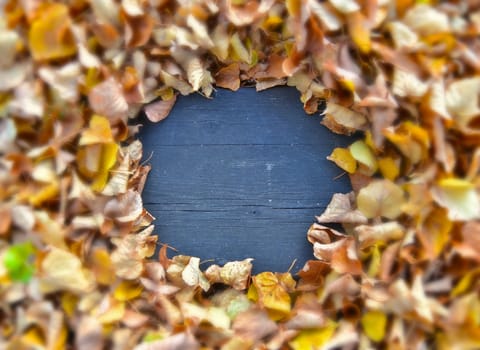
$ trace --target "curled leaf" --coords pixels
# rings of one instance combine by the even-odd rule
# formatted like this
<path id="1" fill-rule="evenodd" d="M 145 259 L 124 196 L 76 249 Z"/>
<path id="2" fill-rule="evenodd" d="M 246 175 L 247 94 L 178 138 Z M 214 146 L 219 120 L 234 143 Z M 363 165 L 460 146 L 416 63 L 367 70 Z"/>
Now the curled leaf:
<path id="1" fill-rule="evenodd" d="M 367 121 L 364 115 L 360 113 L 351 110 L 338 104 L 333 103 L 329 102 L 325 111 L 325 116 L 321 123 L 331 130 L 336 133 L 349 135 L 356 131 L 361 130 L 366 126 Z"/>
<path id="2" fill-rule="evenodd" d="M 246 259 L 242 261 L 235 261 L 226 263 L 222 268 L 217 265 L 212 265 L 206 270 L 205 275 L 211 283 L 221 283 L 232 286 L 235 290 L 243 290 L 247 288 L 249 281 L 252 267 L 251 263 L 252 259 Z"/>
<path id="3" fill-rule="evenodd" d="M 145 114 L 149 120 L 155 123 L 164 120 L 168 116 L 176 101 L 176 95 L 174 95 L 170 98 L 165 100 L 161 99 L 148 104 L 144 108 Z"/>
<path id="4" fill-rule="evenodd" d="M 365 223 L 367 220 L 365 216 L 359 211 L 355 209 L 355 196 L 353 192 L 346 194 L 342 194 L 340 193 L 334 194 L 332 198 L 325 211 L 321 215 L 316 217 L 317 221 L 320 223 L 326 223 L 330 222 L 339 223 Z"/>

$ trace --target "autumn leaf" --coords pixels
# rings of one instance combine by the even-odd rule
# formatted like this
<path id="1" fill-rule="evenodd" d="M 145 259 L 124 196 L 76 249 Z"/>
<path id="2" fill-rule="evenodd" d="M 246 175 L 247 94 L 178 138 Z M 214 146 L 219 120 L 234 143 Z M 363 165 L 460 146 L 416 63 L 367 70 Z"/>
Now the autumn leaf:
<path id="1" fill-rule="evenodd" d="M 183 270 L 181 274 L 183 280 L 187 285 L 192 286 L 200 286 L 204 291 L 208 291 L 210 284 L 202 272 L 201 272 L 199 267 L 200 259 L 195 257 L 190 258 L 188 263 Z"/>
<path id="2" fill-rule="evenodd" d="M 321 215 L 316 217 L 317 221 L 320 223 L 336 222 L 339 223 L 366 223 L 367 219 L 359 210 L 355 209 L 355 194 L 352 192 L 345 194 L 338 193 L 334 194 L 332 198 L 325 211 Z"/>
<path id="3" fill-rule="evenodd" d="M 176 100 L 176 96 L 174 94 L 171 98 L 164 100 L 165 99 L 160 99 L 145 106 L 144 108 L 145 114 L 151 122 L 158 122 L 163 120 L 167 117 L 174 105 Z"/>
<path id="4" fill-rule="evenodd" d="M 437 202 L 443 207 L 447 209 L 449 219 L 454 220 L 464 220 L 466 221 L 480 218 L 480 199 L 474 185 L 468 181 L 457 178 L 446 178 L 438 182 L 437 186 L 433 189 L 432 194 Z"/>
<path id="5" fill-rule="evenodd" d="M 387 317 L 383 312 L 379 311 L 368 311 L 362 315 L 361 322 L 363 328 L 367 336 L 372 340 L 376 342 L 380 342 L 385 336 L 386 331 Z"/>
<path id="6" fill-rule="evenodd" d="M 357 202 L 358 208 L 367 218 L 383 217 L 393 219 L 402 214 L 402 206 L 405 202 L 404 191 L 394 183 L 388 180 L 374 180 L 367 186 L 361 189 L 357 197 Z"/>
<path id="7" fill-rule="evenodd" d="M 61 290 L 68 290 L 74 293 L 84 293 L 90 290 L 94 287 L 94 278 L 90 271 L 84 268 L 81 260 L 75 255 L 69 252 L 53 247 L 43 260 L 41 264 L 41 276 L 40 281 L 43 292 L 49 293 Z"/>
<path id="8" fill-rule="evenodd" d="M 243 290 L 247 288 L 250 278 L 252 266 L 251 261 L 254 259 L 246 259 L 242 261 L 234 261 L 226 263 L 222 268 L 217 265 L 212 265 L 205 271 L 205 275 L 210 282 L 211 283 L 217 283 L 219 282 L 231 286 L 237 290 Z"/>
<path id="9" fill-rule="evenodd" d="M 66 5 L 59 3 L 54 3 L 50 4 L 46 4 L 39 9 L 37 15 L 30 28 L 28 37 L 31 54 L 35 60 L 47 60 L 67 57 L 76 53 L 76 47 L 71 30 L 71 20 L 69 16 L 68 9 Z"/>
<path id="10" fill-rule="evenodd" d="M 359 130 L 363 130 L 365 126 L 367 121 L 364 115 L 342 106 L 331 102 L 327 103 L 327 107 L 325 111 L 325 117 L 323 118 L 322 123 L 324 125 L 332 131 L 336 133 L 349 135 Z"/>
<path id="11" fill-rule="evenodd" d="M 150 236 L 153 230 L 153 225 L 134 235 L 127 235 L 122 238 L 113 238 L 112 241 L 116 248 L 111 255 L 111 261 L 117 276 L 124 278 L 128 280 L 133 280 L 139 277 L 143 271 L 144 267 L 144 259 L 154 254 L 157 236 Z"/>
<path id="12" fill-rule="evenodd" d="M 378 164 L 374 154 L 371 148 L 362 140 L 358 140 L 348 147 L 352 158 L 356 160 L 360 166 L 359 170 L 366 173 L 366 175 L 371 175 L 376 172 L 378 168 Z"/>
<path id="13" fill-rule="evenodd" d="M 240 85 L 240 69 L 238 63 L 233 63 L 229 65 L 220 69 L 215 77 L 215 84 L 220 87 L 229 89 L 235 91 L 239 89 Z"/>
<path id="14" fill-rule="evenodd" d="M 93 115 L 89 124 L 89 128 L 85 129 L 81 136 L 79 143 L 80 147 L 77 153 L 77 161 L 79 172 L 84 176 L 92 180 L 91 188 L 95 191 L 101 191 L 105 186 L 107 182 L 110 170 L 115 164 L 117 160 L 117 154 L 119 147 L 113 139 L 109 121 L 105 117 L 97 115 Z"/>
<path id="15" fill-rule="evenodd" d="M 356 161 L 352 156 L 349 150 L 348 149 L 340 148 L 335 148 L 327 159 L 332 161 L 338 166 L 349 173 L 353 173 L 356 171 L 357 165 Z"/>
<path id="16" fill-rule="evenodd" d="M 280 281 L 276 275 L 270 272 L 264 272 L 253 277 L 253 283 L 248 292 L 251 299 L 259 301 L 269 312 L 270 317 L 274 320 L 282 319 L 290 312 L 291 306 L 291 301 L 290 296 L 286 290 L 281 284 Z"/>
<path id="17" fill-rule="evenodd" d="M 122 349 L 298 349 L 407 348 L 479 349 L 480 301 L 478 295 L 480 214 L 479 47 L 480 13 L 474 1 L 461 2 L 461 6 L 432 1 L 362 2 L 355 0 L 273 0 L 183 1 L 103 0 L 48 2 L 26 0 L 5 2 L 0 31 L 0 222 L 1 346 L 11 349 L 35 348 Z M 187 95 L 196 92 L 211 98 L 215 86 L 236 90 L 243 86 L 255 86 L 257 91 L 284 84 L 297 89 L 305 114 L 321 113 L 323 125 L 333 132 L 357 136 L 346 149 L 332 144 L 329 157 L 351 181 L 352 193 L 334 194 L 325 211 L 318 215 L 306 234 L 316 260 L 309 260 L 294 279 L 291 273 L 263 272 L 251 278 L 252 263 L 249 258 L 203 269 L 199 258 L 181 255 L 167 256 L 167 242 L 154 258 L 158 238 L 141 196 L 151 165 L 144 165 L 137 116 L 143 110 L 148 120 L 161 121 L 169 115 L 178 94 Z"/>
<path id="18" fill-rule="evenodd" d="M 304 350 L 313 348 L 320 348 L 330 340 L 334 333 L 337 327 L 336 323 L 330 320 L 327 325 L 324 327 L 316 329 L 304 330 L 299 333 L 289 344 L 294 350 Z"/>

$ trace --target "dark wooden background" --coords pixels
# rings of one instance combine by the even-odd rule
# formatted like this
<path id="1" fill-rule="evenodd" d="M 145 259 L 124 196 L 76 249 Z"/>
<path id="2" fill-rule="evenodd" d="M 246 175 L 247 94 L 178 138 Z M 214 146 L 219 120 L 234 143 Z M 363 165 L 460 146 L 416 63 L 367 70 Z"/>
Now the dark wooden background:
<path id="1" fill-rule="evenodd" d="M 144 205 L 156 218 L 155 225 L 160 241 L 177 248 L 179 254 L 198 256 L 203 260 L 212 259 L 218 264 L 250 257 L 254 258 L 254 271 L 286 271 L 294 259 L 298 259 L 293 272 L 302 267 L 305 261 L 312 258 L 312 248 L 306 239 L 306 231 L 314 221 L 314 216 L 320 214 L 329 202 L 334 192 L 349 192 L 348 176 L 336 177 L 343 172 L 325 158 L 335 146 L 346 146 L 352 140 L 333 134 L 320 124 L 321 117 L 305 115 L 296 89 L 283 87 L 257 93 L 253 88 L 242 88 L 237 93 L 219 89 L 211 101 L 199 95 L 180 97 L 170 115 L 165 121 L 155 124 L 145 121 L 140 136 L 144 146 L 144 156 L 153 166 L 143 194 Z"/>

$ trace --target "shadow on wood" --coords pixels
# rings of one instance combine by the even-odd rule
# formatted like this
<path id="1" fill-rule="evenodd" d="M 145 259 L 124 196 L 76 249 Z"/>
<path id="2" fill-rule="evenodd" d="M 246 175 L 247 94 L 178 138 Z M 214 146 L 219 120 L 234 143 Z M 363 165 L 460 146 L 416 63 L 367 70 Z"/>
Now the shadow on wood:
<path id="1" fill-rule="evenodd" d="M 198 256 L 203 260 L 212 259 L 218 264 L 250 257 L 254 258 L 254 271 L 286 271 L 294 259 L 298 259 L 294 271 L 298 271 L 306 260 L 313 258 L 312 247 L 306 240 L 307 229 L 314 221 L 314 216 L 322 212 L 335 192 L 349 192 L 348 176 L 337 177 L 343 172 L 325 158 L 335 147 L 348 145 L 352 140 L 333 134 L 321 125 L 319 116 L 309 116 L 304 113 L 297 91 L 292 88 L 277 88 L 258 93 L 253 89 L 243 88 L 236 93 L 220 89 L 212 101 L 196 94 L 179 98 L 169 117 L 159 125 L 146 122 L 140 134 L 144 147 L 144 158 L 151 157 L 152 168 L 143 195 L 144 205 L 156 218 L 155 223 L 160 242 L 167 243 L 177 249 L 179 254 Z"/>

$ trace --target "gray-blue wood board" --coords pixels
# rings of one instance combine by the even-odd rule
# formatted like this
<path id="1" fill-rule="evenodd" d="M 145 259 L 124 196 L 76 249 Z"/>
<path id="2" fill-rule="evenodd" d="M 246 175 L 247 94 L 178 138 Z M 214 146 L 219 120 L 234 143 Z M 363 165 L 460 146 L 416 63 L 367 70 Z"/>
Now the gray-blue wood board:
<path id="1" fill-rule="evenodd" d="M 267 271 L 286 271 L 294 259 L 298 259 L 293 272 L 302 267 L 305 261 L 313 258 L 311 244 L 306 241 L 307 228 L 314 222 L 314 217 L 322 212 L 335 192 L 348 192 L 350 188 L 347 176 L 340 176 L 342 171 L 326 159 L 334 147 L 349 145 L 351 139 L 333 134 L 320 124 L 321 117 L 305 115 L 296 89 L 283 87 L 257 93 L 253 88 L 243 88 L 236 92 L 218 90 L 214 98 L 209 100 L 199 95 L 180 97 L 168 118 L 157 125 L 144 120 L 140 136 L 144 146 L 144 156 L 152 166 L 143 195 L 144 205 L 156 218 L 155 225 L 160 242 L 175 247 L 179 254 L 198 256 L 204 261 L 212 259 L 218 264 L 250 257 L 254 258 L 254 272 Z"/>

